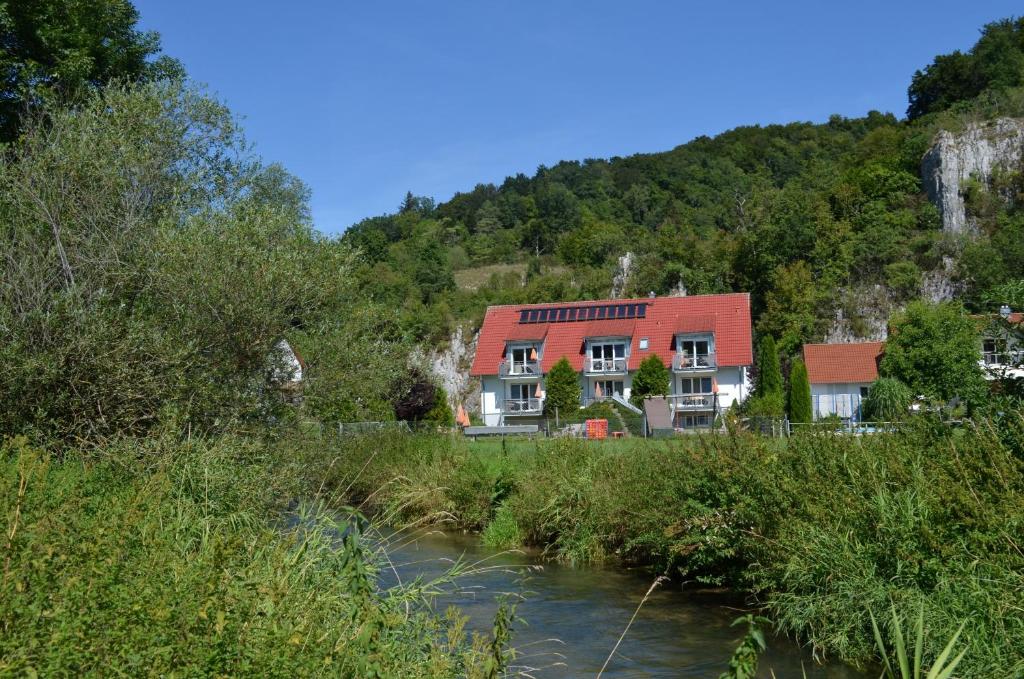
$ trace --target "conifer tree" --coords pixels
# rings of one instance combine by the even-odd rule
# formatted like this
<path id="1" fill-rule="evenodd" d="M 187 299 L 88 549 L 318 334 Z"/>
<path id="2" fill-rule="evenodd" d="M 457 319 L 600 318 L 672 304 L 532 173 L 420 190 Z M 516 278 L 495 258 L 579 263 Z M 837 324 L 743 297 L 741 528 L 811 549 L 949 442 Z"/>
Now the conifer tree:
<path id="1" fill-rule="evenodd" d="M 556 406 L 563 413 L 569 412 L 575 408 L 579 408 L 580 404 L 581 391 L 578 374 L 572 367 L 567 358 L 563 356 L 553 365 L 546 378 L 546 389 L 544 409 L 546 414 L 554 414 Z"/>
<path id="2" fill-rule="evenodd" d="M 796 359 L 791 369 L 790 378 L 789 401 L 788 405 L 789 417 L 792 422 L 803 423 L 810 422 L 813 416 L 811 395 L 808 372 L 805 363 L 800 359 Z"/>
<path id="3" fill-rule="evenodd" d="M 658 355 L 651 355 L 642 361 L 636 374 L 633 379 L 630 400 L 635 405 L 639 407 L 642 403 L 644 398 L 653 395 L 664 395 L 668 393 L 670 382 L 670 373 Z"/>
<path id="4" fill-rule="evenodd" d="M 783 393 L 783 384 L 778 353 L 774 339 L 770 334 L 766 334 L 760 342 L 758 354 L 758 370 L 756 392 L 759 397 L 767 397 L 773 395 L 781 397 Z"/>

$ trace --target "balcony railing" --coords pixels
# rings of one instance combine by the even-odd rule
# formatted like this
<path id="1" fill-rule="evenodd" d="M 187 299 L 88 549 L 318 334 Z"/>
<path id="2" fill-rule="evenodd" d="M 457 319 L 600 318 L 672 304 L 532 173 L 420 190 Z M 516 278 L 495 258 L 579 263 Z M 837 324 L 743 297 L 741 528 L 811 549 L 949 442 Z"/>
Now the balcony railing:
<path id="1" fill-rule="evenodd" d="M 541 412 L 542 408 L 542 399 L 533 398 L 527 399 L 506 399 L 504 402 L 504 413 L 513 415 L 522 414 L 536 414 Z"/>
<path id="2" fill-rule="evenodd" d="M 585 367 L 585 372 L 592 374 L 626 373 L 627 369 L 627 358 L 588 358 Z"/>
<path id="3" fill-rule="evenodd" d="M 1020 365 L 1024 362 L 1024 352 L 1018 351 L 1007 351 L 1003 352 L 983 352 L 983 361 L 986 366 L 1009 367 Z"/>
<path id="4" fill-rule="evenodd" d="M 708 370 L 713 370 L 717 366 L 715 353 L 699 354 L 676 353 L 673 358 L 673 370 L 677 372 L 684 372 Z"/>
<path id="5" fill-rule="evenodd" d="M 537 361 L 514 361 L 506 360 L 501 363 L 499 373 L 501 377 L 531 377 L 535 376 L 539 377 L 541 374 L 540 363 Z"/>
<path id="6" fill-rule="evenodd" d="M 673 410 L 680 411 L 691 411 L 712 410 L 715 408 L 716 400 L 715 394 L 687 394 L 683 395 L 673 395 L 668 397 Z"/>

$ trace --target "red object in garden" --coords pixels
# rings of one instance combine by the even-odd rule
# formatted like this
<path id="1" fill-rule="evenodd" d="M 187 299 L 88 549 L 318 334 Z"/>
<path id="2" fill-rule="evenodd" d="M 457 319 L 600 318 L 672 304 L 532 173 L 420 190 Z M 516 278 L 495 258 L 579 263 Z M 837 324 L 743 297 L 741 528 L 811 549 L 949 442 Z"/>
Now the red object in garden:
<path id="1" fill-rule="evenodd" d="M 588 439 L 599 440 L 603 440 L 607 438 L 608 432 L 608 419 L 589 419 L 585 421 L 586 435 Z"/>

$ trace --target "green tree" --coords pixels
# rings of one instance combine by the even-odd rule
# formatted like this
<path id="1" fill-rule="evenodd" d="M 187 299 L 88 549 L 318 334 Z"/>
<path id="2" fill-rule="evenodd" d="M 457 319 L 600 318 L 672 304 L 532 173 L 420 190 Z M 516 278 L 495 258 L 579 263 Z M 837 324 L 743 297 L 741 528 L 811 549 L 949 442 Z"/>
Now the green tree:
<path id="1" fill-rule="evenodd" d="M 913 397 L 911 390 L 903 383 L 895 378 L 887 377 L 880 377 L 871 385 L 867 398 L 862 402 L 863 418 L 868 421 L 891 422 L 900 420 L 907 416 Z"/>
<path id="2" fill-rule="evenodd" d="M 154 32 L 144 32 L 137 29 L 138 11 L 126 0 L 1 0 L 0 5 L 0 111 L 0 141 L 12 141 L 18 133 L 25 109 L 53 99 L 61 103 L 80 100 L 83 95 L 116 80 L 138 81 L 183 76 L 183 70 L 178 62 L 165 56 L 161 57 L 159 36 Z"/>
<path id="3" fill-rule="evenodd" d="M 986 90 L 1002 90 L 1024 84 L 1024 18 L 1009 18 L 987 24 L 981 31 L 981 37 L 968 53 L 956 51 L 950 54 L 937 56 L 931 64 L 915 73 L 908 91 L 909 106 L 907 113 L 910 120 L 930 113 L 947 109 L 958 102 L 973 99 Z"/>
<path id="4" fill-rule="evenodd" d="M 783 382 L 780 365 L 779 356 L 773 335 L 765 334 L 760 341 L 757 355 L 758 365 L 756 392 L 758 396 L 766 397 L 772 395 L 781 397 L 783 392 Z"/>
<path id="5" fill-rule="evenodd" d="M 544 410 L 546 414 L 554 414 L 556 407 L 560 413 L 570 413 L 580 407 L 581 390 L 578 373 L 574 370 L 567 358 L 563 356 L 552 367 L 545 379 L 545 399 Z"/>
<path id="6" fill-rule="evenodd" d="M 437 386 L 435 393 L 434 404 L 424 416 L 423 421 L 445 427 L 451 427 L 455 425 L 455 419 L 454 414 L 448 401 L 447 391 L 442 386 Z"/>
<path id="7" fill-rule="evenodd" d="M 808 423 L 813 419 L 811 393 L 808 372 L 804 362 L 798 358 L 793 363 L 790 373 L 790 380 L 788 406 L 789 418 L 792 422 L 801 423 Z"/>
<path id="8" fill-rule="evenodd" d="M 977 328 L 958 303 L 931 304 L 919 301 L 909 303 L 904 312 L 895 315 L 890 324 L 890 331 L 880 369 L 881 376 L 896 378 L 908 386 L 914 393 L 945 401 L 958 397 L 972 405 L 978 405 L 986 396 L 987 386 L 980 365 L 980 346 Z"/>
<path id="9" fill-rule="evenodd" d="M 639 407 L 647 396 L 668 394 L 670 385 L 670 372 L 659 356 L 651 354 L 641 362 L 639 368 L 632 381 L 630 401 Z"/>
<path id="10" fill-rule="evenodd" d="M 780 336 L 780 348 L 787 356 L 795 353 L 812 335 L 816 317 L 816 289 L 814 277 L 810 268 L 804 261 L 800 260 L 790 265 L 778 267 L 773 274 L 773 286 L 766 296 L 766 309 L 758 325 L 758 330 L 763 333 Z"/>

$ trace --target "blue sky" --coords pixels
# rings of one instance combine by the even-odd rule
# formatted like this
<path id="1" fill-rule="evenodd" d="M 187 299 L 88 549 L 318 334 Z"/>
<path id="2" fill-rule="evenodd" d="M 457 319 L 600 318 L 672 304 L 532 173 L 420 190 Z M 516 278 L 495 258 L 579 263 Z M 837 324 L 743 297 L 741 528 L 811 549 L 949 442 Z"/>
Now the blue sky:
<path id="1" fill-rule="evenodd" d="M 832 113 L 855 117 L 873 109 L 904 114 L 909 77 L 936 54 L 972 46 L 983 23 L 1021 12 L 1019 4 L 1001 0 L 813 2 L 534 1 L 345 2 L 321 0 L 136 0 L 144 28 L 161 32 L 165 52 L 182 60 L 193 79 L 206 85 L 241 117 L 249 138 L 267 161 L 279 161 L 311 187 L 314 219 L 319 230 L 336 234 L 361 218 L 394 210 L 407 190 L 444 200 L 456 192 L 558 161 L 666 150 L 702 134 L 712 135 L 739 125 L 826 119 Z"/>

